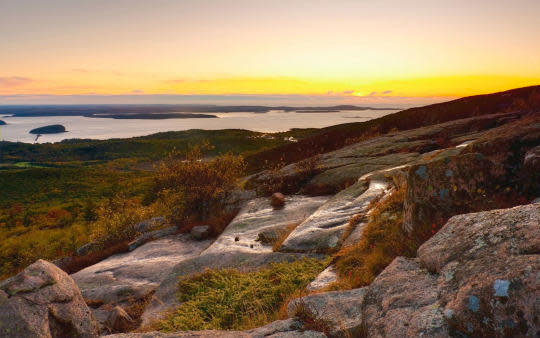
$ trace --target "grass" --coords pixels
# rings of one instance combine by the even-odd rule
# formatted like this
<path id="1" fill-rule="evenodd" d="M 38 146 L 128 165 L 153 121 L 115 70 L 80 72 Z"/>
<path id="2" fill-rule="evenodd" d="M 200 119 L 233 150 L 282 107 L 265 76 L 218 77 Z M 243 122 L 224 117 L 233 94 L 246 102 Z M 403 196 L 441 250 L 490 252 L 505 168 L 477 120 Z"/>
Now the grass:
<path id="1" fill-rule="evenodd" d="M 319 260 L 312 258 L 306 258 L 292 262 L 273 263 L 268 267 L 256 271 L 244 273 L 234 269 L 210 270 L 179 281 L 178 288 L 178 299 L 182 304 L 165 319 L 156 323 L 155 328 L 161 331 L 169 332 L 185 330 L 202 330 L 209 329 L 232 330 L 244 330 L 263 325 L 274 320 L 280 319 L 280 309 L 285 301 L 300 290 L 305 288 L 328 264 L 329 260 Z"/>
<path id="2" fill-rule="evenodd" d="M 369 216 L 369 221 L 359 242 L 352 246 L 341 249 L 336 255 L 335 263 L 339 279 L 331 288 L 338 289 L 349 289 L 369 285 L 378 274 L 397 256 L 406 256 L 411 257 L 415 255 L 418 243 L 407 234 L 402 228 L 402 214 L 405 188 L 401 187 L 395 190 L 387 197 L 376 202 Z"/>
<path id="3" fill-rule="evenodd" d="M 296 303 L 294 309 L 293 316 L 297 318 L 303 322 L 306 329 L 308 330 L 322 332 L 328 336 L 330 336 L 331 329 L 332 323 L 328 320 L 324 318 L 317 312 L 313 309 L 307 306 L 302 299 Z"/>

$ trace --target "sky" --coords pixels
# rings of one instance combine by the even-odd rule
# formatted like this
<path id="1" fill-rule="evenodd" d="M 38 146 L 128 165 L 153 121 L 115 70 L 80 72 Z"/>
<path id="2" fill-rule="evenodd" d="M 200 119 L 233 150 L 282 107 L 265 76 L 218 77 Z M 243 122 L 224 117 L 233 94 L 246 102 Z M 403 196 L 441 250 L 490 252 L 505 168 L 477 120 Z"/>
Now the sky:
<path id="1" fill-rule="evenodd" d="M 332 104 L 411 105 L 540 84 L 540 0 L 330 0 L 76 0 L 0 0 L 0 104 L 55 103 L 183 103 L 252 104 Z"/>

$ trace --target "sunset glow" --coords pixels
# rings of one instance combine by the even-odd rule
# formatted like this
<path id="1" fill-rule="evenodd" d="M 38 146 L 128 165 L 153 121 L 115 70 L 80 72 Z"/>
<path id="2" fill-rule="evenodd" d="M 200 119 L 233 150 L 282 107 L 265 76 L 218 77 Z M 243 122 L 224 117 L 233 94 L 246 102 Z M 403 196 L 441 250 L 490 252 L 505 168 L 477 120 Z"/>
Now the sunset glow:
<path id="1" fill-rule="evenodd" d="M 414 5 L 395 0 L 373 2 L 355 1 L 246 1 L 171 1 L 159 0 L 150 2 L 130 0 L 110 1 L 25 0 L 0 4 L 0 31 L 3 37 L 0 58 L 0 103 L 14 102 L 22 95 L 235 95 L 281 95 L 342 96 L 347 100 L 373 101 L 377 98 L 456 97 L 492 92 L 540 83 L 540 45 L 538 41 L 540 4 L 537 0 L 466 1 L 462 0 L 452 2 L 417 0 Z"/>

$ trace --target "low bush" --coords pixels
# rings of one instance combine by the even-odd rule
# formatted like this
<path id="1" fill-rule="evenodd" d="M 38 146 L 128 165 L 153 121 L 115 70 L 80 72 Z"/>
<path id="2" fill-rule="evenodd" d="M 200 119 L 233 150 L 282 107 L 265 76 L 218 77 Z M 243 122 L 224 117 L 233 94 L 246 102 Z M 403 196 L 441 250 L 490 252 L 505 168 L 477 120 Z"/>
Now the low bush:
<path id="1" fill-rule="evenodd" d="M 279 310 L 283 303 L 291 296 L 307 286 L 328 264 L 328 260 L 319 260 L 311 258 L 306 258 L 292 262 L 273 263 L 268 267 L 252 272 L 243 273 L 233 269 L 209 270 L 188 278 L 180 279 L 179 284 L 178 299 L 182 304 L 163 320 L 156 323 L 156 329 L 169 332 L 184 330 L 202 330 L 207 329 L 236 330 L 250 329 L 278 319 L 280 315 Z"/>
<path id="2" fill-rule="evenodd" d="M 133 198 L 129 198 L 123 195 L 116 195 L 101 205 L 97 211 L 97 219 L 92 225 L 92 230 L 90 238 L 94 241 L 98 242 L 103 247 L 107 245 L 114 244 L 124 241 L 133 239 L 137 235 L 136 226 L 139 222 L 149 218 L 152 214 L 152 208 L 142 206 L 138 199 Z"/>
<path id="3" fill-rule="evenodd" d="M 157 201 L 157 207 L 163 214 L 168 215 L 172 224 L 194 224 L 202 222 L 227 218 L 223 209 L 223 204 L 228 192 L 237 187 L 238 179 L 243 175 L 245 168 L 245 162 L 241 156 L 236 156 L 231 153 L 223 154 L 211 159 L 205 159 L 204 154 L 212 148 L 207 141 L 199 145 L 193 146 L 183 155 L 175 151 L 171 152 L 168 157 L 160 166 L 156 172 L 152 191 Z M 215 228 L 223 227 L 223 224 L 215 224 Z"/>

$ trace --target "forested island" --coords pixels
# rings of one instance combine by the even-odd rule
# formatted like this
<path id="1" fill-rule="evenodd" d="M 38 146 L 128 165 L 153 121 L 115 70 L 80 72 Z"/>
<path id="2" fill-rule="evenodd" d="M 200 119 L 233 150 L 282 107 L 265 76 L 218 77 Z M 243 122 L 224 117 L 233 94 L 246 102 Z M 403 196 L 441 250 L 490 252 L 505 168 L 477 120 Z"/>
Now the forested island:
<path id="1" fill-rule="evenodd" d="M 33 134 L 49 134 L 62 133 L 67 131 L 63 125 L 56 124 L 54 125 L 50 125 L 33 129 L 28 133 Z"/>

